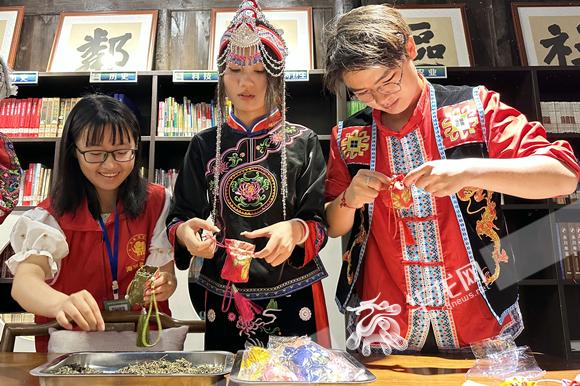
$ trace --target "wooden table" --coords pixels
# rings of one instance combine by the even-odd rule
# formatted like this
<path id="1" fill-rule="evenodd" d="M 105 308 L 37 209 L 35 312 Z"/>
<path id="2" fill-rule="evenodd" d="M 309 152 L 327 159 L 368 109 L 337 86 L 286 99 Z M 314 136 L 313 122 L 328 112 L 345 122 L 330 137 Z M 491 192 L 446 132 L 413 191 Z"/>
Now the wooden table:
<path id="1" fill-rule="evenodd" d="M 427 356 L 395 355 L 368 362 L 365 364 L 378 379 L 373 385 L 443 385 L 448 386 L 461 385 L 465 380 L 465 373 L 473 365 L 473 360 Z M 18 385 L 35 386 L 39 385 L 39 379 L 28 374 L 29 370 L 42 364 L 57 356 L 38 353 L 0 353 L 0 386 L 14 386 Z M 537 355 L 536 358 L 543 369 L 549 370 L 545 378 L 558 379 L 573 379 L 580 371 L 580 361 L 564 362 Z M 487 379 L 476 381 L 488 385 L 498 385 L 499 382 Z M 154 378 L 146 378 L 147 382 L 141 381 L 138 385 L 148 385 L 155 384 Z M 128 385 L 117 378 L 114 384 L 119 385 Z M 82 385 L 93 385 L 96 383 L 84 381 Z M 179 382 L 172 382 L 172 386 L 181 384 Z"/>

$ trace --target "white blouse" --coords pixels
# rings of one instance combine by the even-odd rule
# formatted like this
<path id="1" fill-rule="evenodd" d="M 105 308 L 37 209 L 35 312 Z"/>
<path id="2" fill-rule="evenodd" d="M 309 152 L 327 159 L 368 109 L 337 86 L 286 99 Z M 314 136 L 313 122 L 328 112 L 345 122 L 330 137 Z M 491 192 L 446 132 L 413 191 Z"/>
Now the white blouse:
<path id="1" fill-rule="evenodd" d="M 15 254 L 6 261 L 8 267 L 14 275 L 17 265 L 32 255 L 38 255 L 47 256 L 52 275 L 45 279 L 56 279 L 60 266 L 60 261 L 69 254 L 69 248 L 64 233 L 55 218 L 45 209 L 37 207 L 27 211 L 21 216 L 13 227 L 10 239 Z M 173 249 L 167 237 L 165 221 L 169 211 L 171 195 L 169 191 L 165 188 L 165 200 L 162 212 L 156 223 L 149 248 L 149 254 L 146 260 L 147 265 L 159 267 L 173 261 Z"/>

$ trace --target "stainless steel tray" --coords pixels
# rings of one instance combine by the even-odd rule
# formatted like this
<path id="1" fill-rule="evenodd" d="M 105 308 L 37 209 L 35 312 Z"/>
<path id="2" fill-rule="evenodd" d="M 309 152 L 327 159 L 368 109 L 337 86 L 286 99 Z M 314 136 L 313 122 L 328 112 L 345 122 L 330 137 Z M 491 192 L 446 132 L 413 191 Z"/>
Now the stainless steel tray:
<path id="1" fill-rule="evenodd" d="M 275 382 L 251 381 L 240 379 L 239 374 L 244 350 L 240 350 L 237 354 L 229 378 L 230 384 L 241 385 L 286 385 L 307 384 L 330 385 L 336 386 L 341 385 L 364 384 L 375 382 L 376 378 L 367 368 L 347 352 L 340 350 L 330 350 L 341 356 L 352 364 L 358 369 L 362 370 L 362 374 L 357 381 L 344 382 L 338 383 L 330 383 L 318 382 L 314 383 L 302 382 Z"/>
<path id="2" fill-rule="evenodd" d="M 84 352 L 72 353 L 61 356 L 52 361 L 31 370 L 29 374 L 39 377 L 40 384 L 49 386 L 64 385 L 86 385 L 127 385 L 131 384 L 148 385 L 206 385 L 225 384 L 225 375 L 231 371 L 234 358 L 234 353 L 220 351 L 193 351 L 189 352 Z M 132 374 L 121 374 L 116 372 L 121 368 L 135 362 L 162 359 L 170 360 L 185 359 L 195 365 L 208 364 L 223 365 L 223 372 L 216 374 L 204 375 L 184 374 L 154 374 L 141 376 Z M 51 372 L 65 365 L 76 365 L 98 370 L 102 374 L 64 375 L 51 374 Z"/>

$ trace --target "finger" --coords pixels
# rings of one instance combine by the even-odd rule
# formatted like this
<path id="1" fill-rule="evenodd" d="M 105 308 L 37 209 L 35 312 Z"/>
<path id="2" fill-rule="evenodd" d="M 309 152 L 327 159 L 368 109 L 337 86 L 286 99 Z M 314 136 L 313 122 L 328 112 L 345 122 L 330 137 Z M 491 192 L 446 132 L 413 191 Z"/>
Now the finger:
<path id="1" fill-rule="evenodd" d="M 81 313 L 76 307 L 74 304 L 70 303 L 66 306 L 64 311 L 69 320 L 74 321 L 77 325 L 80 328 L 84 331 L 90 331 L 90 326 Z"/>
<path id="2" fill-rule="evenodd" d="M 416 184 L 417 180 L 422 176 L 428 173 L 429 172 L 429 168 L 427 164 L 424 164 L 412 170 L 404 177 L 403 182 L 405 186 L 417 185 Z"/>
<path id="3" fill-rule="evenodd" d="M 284 263 L 290 256 L 290 254 L 286 253 L 282 253 L 278 255 L 277 255 L 270 264 L 274 267 L 278 266 Z"/>
<path id="4" fill-rule="evenodd" d="M 388 184 L 384 184 L 381 180 L 372 176 L 368 176 L 365 182 L 367 187 L 373 189 L 373 190 L 378 192 L 384 189 L 388 186 Z"/>
<path id="5" fill-rule="evenodd" d="M 215 225 L 211 224 L 205 220 L 200 219 L 198 218 L 194 218 L 190 220 L 189 219 L 191 225 L 197 229 L 204 229 L 213 233 L 219 232 L 220 230 Z"/>
<path id="6" fill-rule="evenodd" d="M 76 296 L 73 300 L 74 305 L 88 325 L 89 330 L 97 330 L 97 322 L 95 317 L 91 308 L 84 297 L 76 298 Z"/>
<path id="7" fill-rule="evenodd" d="M 92 295 L 88 291 L 87 293 L 86 300 L 94 315 L 96 320 L 97 328 L 100 332 L 105 330 L 105 323 L 100 310 L 98 304 Z"/>
<path id="8" fill-rule="evenodd" d="M 384 174 L 380 172 L 376 171 L 370 171 L 369 169 L 369 176 L 379 181 L 381 185 L 386 186 L 390 185 L 391 181 L 391 178 L 388 177 Z"/>
<path id="9" fill-rule="evenodd" d="M 58 324 L 64 328 L 68 330 L 72 330 L 73 329 L 73 325 L 70 322 L 66 315 L 63 311 L 59 311 L 61 312 L 58 312 L 55 318 Z"/>
<path id="10" fill-rule="evenodd" d="M 252 231 L 245 231 L 240 233 L 240 235 L 245 237 L 248 238 L 253 239 L 261 237 L 270 237 L 271 235 L 271 227 L 269 226 L 263 228 Z"/>
<path id="11" fill-rule="evenodd" d="M 269 262 L 268 259 L 272 254 L 276 254 L 279 247 L 279 240 L 277 239 L 271 238 L 263 249 L 259 251 L 254 254 L 254 257 L 258 258 L 262 258 Z"/>
<path id="12" fill-rule="evenodd" d="M 438 176 L 430 175 L 424 175 L 418 178 L 414 185 L 418 188 L 420 188 L 426 190 L 426 187 L 434 184 L 438 182 Z"/>

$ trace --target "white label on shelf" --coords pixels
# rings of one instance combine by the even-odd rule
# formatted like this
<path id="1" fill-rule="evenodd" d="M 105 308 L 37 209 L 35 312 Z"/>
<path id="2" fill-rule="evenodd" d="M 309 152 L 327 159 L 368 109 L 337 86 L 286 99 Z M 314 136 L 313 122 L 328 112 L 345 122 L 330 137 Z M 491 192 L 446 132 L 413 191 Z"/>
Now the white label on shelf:
<path id="1" fill-rule="evenodd" d="M 38 84 L 38 72 L 36 71 L 15 71 L 10 74 L 11 78 L 11 82 L 16 85 L 29 84 Z"/>
<path id="2" fill-rule="evenodd" d="M 447 78 L 447 70 L 445 66 L 416 66 L 416 70 L 420 73 L 427 78 L 433 79 L 440 78 Z"/>
<path id="3" fill-rule="evenodd" d="M 284 72 L 285 81 L 289 82 L 296 81 L 309 81 L 309 74 L 308 70 L 289 70 Z"/>
<path id="4" fill-rule="evenodd" d="M 125 71 L 121 72 L 115 71 L 92 71 L 90 74 L 90 83 L 136 83 L 138 79 L 137 71 Z"/>
<path id="5" fill-rule="evenodd" d="M 204 82 L 217 82 L 219 77 L 218 72 L 216 71 L 196 71 L 178 70 L 174 70 L 172 79 L 174 83 Z"/>

